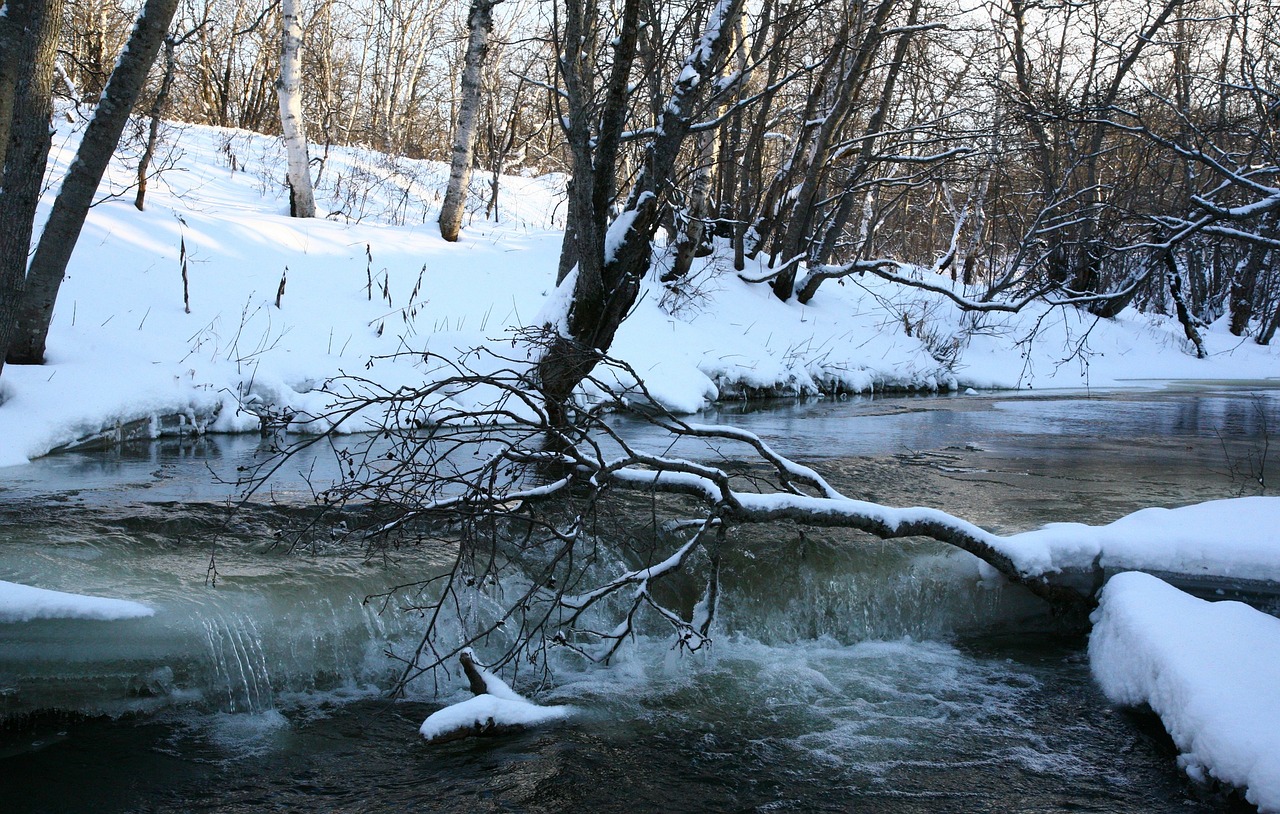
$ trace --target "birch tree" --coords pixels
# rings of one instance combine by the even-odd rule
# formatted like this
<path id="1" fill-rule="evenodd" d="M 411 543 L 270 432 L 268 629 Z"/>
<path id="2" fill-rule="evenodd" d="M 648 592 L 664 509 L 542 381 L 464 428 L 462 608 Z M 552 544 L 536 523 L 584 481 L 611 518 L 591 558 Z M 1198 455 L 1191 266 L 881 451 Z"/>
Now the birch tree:
<path id="1" fill-rule="evenodd" d="M 303 31 L 296 0 L 281 0 L 281 32 L 280 73 L 276 84 L 281 126 L 288 162 L 287 176 L 290 193 L 290 213 L 293 217 L 310 218 L 315 216 L 315 204 L 303 111 L 301 84 L 302 64 L 302 37 Z"/>
<path id="2" fill-rule="evenodd" d="M 447 241 L 457 241 L 461 225 L 474 157 L 474 149 L 481 104 L 481 78 L 493 24 L 493 8 L 503 0 L 472 0 L 467 22 L 469 32 L 462 74 L 457 119 L 453 134 L 450 175 L 439 218 L 440 235 Z"/>

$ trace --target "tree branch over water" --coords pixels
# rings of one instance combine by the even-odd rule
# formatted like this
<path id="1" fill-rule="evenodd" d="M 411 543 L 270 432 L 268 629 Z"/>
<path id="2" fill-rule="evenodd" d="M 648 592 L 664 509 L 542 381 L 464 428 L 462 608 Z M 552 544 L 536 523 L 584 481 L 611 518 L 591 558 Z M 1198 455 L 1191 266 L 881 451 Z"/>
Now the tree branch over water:
<path id="1" fill-rule="evenodd" d="M 928 538 L 965 550 L 1060 610 L 1087 609 L 1090 598 L 1018 567 L 998 537 L 962 519 L 931 508 L 896 508 L 844 495 L 812 468 L 790 460 L 754 434 L 738 428 L 691 423 L 661 410 L 633 368 L 607 357 L 584 383 L 600 400 L 576 399 L 551 410 L 530 392 L 530 366 L 550 337 L 531 331 L 518 338 L 510 356 L 477 349 L 463 363 L 428 353 L 421 358 L 432 380 L 421 388 L 386 391 L 361 378 L 330 382 L 336 400 L 330 414 L 310 418 L 327 422 L 331 433 L 367 432 L 332 442 L 343 477 L 314 495 L 324 513 L 338 513 L 353 536 L 375 553 L 411 545 L 436 545 L 448 554 L 448 564 L 384 602 L 424 614 L 422 643 L 410 654 L 395 654 L 405 663 L 401 687 L 475 644 L 503 651 L 489 660 L 497 667 L 514 662 L 544 669 L 547 647 L 567 647 L 594 661 L 609 661 L 646 619 L 668 625 L 681 649 L 698 650 L 711 641 L 718 609 L 721 554 L 733 526 L 779 523 L 856 530 L 884 540 Z M 618 427 L 619 411 L 648 425 L 658 441 L 635 442 Z M 251 489 L 314 437 L 283 449 L 245 482 Z"/>

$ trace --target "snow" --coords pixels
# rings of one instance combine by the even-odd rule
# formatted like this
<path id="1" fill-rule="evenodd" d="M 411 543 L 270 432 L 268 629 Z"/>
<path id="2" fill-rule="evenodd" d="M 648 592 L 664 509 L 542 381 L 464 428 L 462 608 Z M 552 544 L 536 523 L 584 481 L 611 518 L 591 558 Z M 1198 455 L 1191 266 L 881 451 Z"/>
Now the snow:
<path id="1" fill-rule="evenodd" d="M 486 689 L 484 693 L 445 707 L 430 715 L 420 727 L 420 734 L 429 741 L 454 733 L 495 728 L 536 726 L 564 719 L 573 713 L 573 708 L 568 706 L 542 706 L 534 704 L 516 692 L 498 676 L 476 663 L 475 667 L 483 681 Z M 470 656 L 472 652 L 468 647 L 464 652 Z"/>
<path id="2" fill-rule="evenodd" d="M 568 706 L 540 706 L 523 699 L 516 700 L 498 697 L 490 694 L 482 694 L 444 708 L 430 715 L 419 728 L 423 739 L 432 740 L 447 734 L 464 730 L 499 727 L 536 726 L 564 719 L 571 713 Z"/>
<path id="3" fill-rule="evenodd" d="M 1246 790 L 1246 798 L 1262 812 L 1280 812 L 1280 644 L 1280 620 L 1233 601 L 1208 602 L 1186 594 L 1149 575 L 1133 572 L 1114 576 L 1104 589 L 1088 647 L 1093 674 L 1110 700 L 1128 706 L 1147 704 L 1159 715 L 1180 752 L 1179 763 L 1197 782 L 1212 779 Z"/>
<path id="4" fill-rule="evenodd" d="M 1054 523 L 1033 531 L 995 539 L 996 546 L 1011 557 L 1022 572 L 1031 574 L 1090 569 L 1094 563 L 1108 570 L 1153 570 L 1172 573 L 1280 581 L 1280 497 L 1255 496 L 1204 502 L 1174 509 L 1146 508 L 1099 527 L 1076 523 Z"/>
<path id="5" fill-rule="evenodd" d="M 258 431 L 263 413 L 293 414 L 293 429 L 315 431 L 331 426 L 324 415 L 335 402 L 324 383 L 342 374 L 365 377 L 369 387 L 393 390 L 451 372 L 424 367 L 419 354 L 426 349 L 450 359 L 486 343 L 512 356 L 512 328 L 548 322 L 562 328 L 569 285 L 555 286 L 565 177 L 504 177 L 498 222 L 483 219 L 483 194 L 489 179 L 478 177 L 460 242 L 440 240 L 435 222 L 448 167 L 332 147 L 317 190 L 320 219 L 290 219 L 283 175 L 285 160 L 279 140 L 239 131 L 171 125 L 156 166 L 175 165 L 151 182 L 145 213 L 121 196 L 92 208 L 57 304 L 45 366 L 6 366 L 0 380 L 0 465 L 17 464 L 101 433 L 147 437 L 164 432 Z M 777 301 L 766 286 L 742 282 L 722 246 L 674 290 L 648 278 L 633 314 L 619 331 L 611 352 L 634 367 L 658 402 L 679 412 L 695 412 L 713 399 L 748 394 L 793 395 L 834 388 L 846 391 L 1133 386 L 1133 379 L 1256 379 L 1280 377 L 1278 352 L 1232 336 L 1220 322 L 1204 331 L 1209 360 L 1189 355 L 1177 320 L 1127 313 L 1102 322 L 1073 309 L 1032 307 L 1022 314 L 965 315 L 936 293 L 911 290 L 867 276 L 827 282 L 808 305 Z M 102 191 L 126 191 L 133 180 L 133 158 L 113 161 Z M 52 171 L 61 172 L 74 155 L 75 133 L 57 136 Z M 180 245 L 185 246 L 191 313 L 184 313 Z M 274 297 L 286 266 L 289 280 L 278 309 Z M 660 269 L 670 262 L 670 248 L 659 245 L 656 259 Z M 612 246 L 625 231 L 625 218 L 609 230 Z M 620 375 L 610 385 L 623 392 L 636 384 Z M 768 271 L 755 262 L 742 273 L 751 279 Z"/>
<path id="6" fill-rule="evenodd" d="M 142 604 L 126 600 L 81 595 L 45 589 L 4 581 L 0 581 L 0 623 L 18 623 L 41 619 L 71 619 L 108 621 L 141 618 L 154 615 L 154 609 Z"/>

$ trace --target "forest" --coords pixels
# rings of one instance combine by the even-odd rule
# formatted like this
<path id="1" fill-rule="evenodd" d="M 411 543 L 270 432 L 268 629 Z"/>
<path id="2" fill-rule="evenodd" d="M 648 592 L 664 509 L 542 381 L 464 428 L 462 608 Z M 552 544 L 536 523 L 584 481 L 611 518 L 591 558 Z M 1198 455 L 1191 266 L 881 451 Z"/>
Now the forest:
<path id="1" fill-rule="evenodd" d="M 1177 316 L 1194 346 L 1201 327 L 1229 312 L 1232 333 L 1269 344 L 1280 322 L 1280 292 L 1275 285 L 1278 121 L 1276 8 L 1253 0 L 941 3 L 912 0 L 730 3 L 391 2 L 152 2 L 140 10 L 129 3 L 52 1 L 8 4 L 0 103 L 10 149 L 0 213 L 6 247 L 1 325 L 21 338 L 4 342 L 9 362 L 40 362 L 48 314 L 74 235 L 66 230 L 93 195 L 64 188 L 66 216 L 47 225 L 49 250 L 22 257 L 45 164 L 37 122 L 50 116 L 49 95 L 73 102 L 72 115 L 91 115 L 93 100 L 115 96 L 144 115 L 102 129 L 105 144 L 117 130 L 139 156 L 138 206 L 143 204 L 158 118 L 285 135 L 296 214 L 340 217 L 342 212 L 314 213 L 310 187 L 324 181 L 329 147 L 362 144 L 396 156 L 450 161 L 456 176 L 441 217 L 442 234 L 456 238 L 471 172 L 492 180 L 472 206 L 493 212 L 504 173 L 566 173 L 572 180 L 560 276 L 578 266 L 578 297 L 610 299 L 569 332 L 604 352 L 650 255 L 645 245 L 660 228 L 679 250 L 665 280 L 675 286 L 715 238 L 730 243 L 740 271 L 745 257 L 768 256 L 764 280 L 781 300 L 809 301 L 824 281 L 868 273 L 929 289 L 940 275 L 964 282 L 963 308 L 1013 309 L 1033 299 L 1068 302 L 1107 318 L 1128 306 Z M 636 249 L 605 258 L 607 229 L 624 213 L 636 211 Z M 128 36 L 143 37 L 125 54 L 151 70 L 144 83 L 121 81 L 130 59 L 116 60 Z M 358 196 L 358 178 L 326 180 Z"/>
<path id="2" fill-rule="evenodd" d="M 1280 7 L 1265 0 L 989 0 L 8 0 L 0 19 L 0 489 L 10 503 L 0 530 L 0 734 L 67 718 L 119 738 L 124 720 L 156 725 L 192 764 L 228 740 L 274 762 L 263 798 L 323 807 L 305 774 L 314 744 L 258 747 L 301 732 L 378 731 L 377 773 L 464 777 L 454 804 L 494 777 L 484 761 L 512 747 L 560 780 L 497 794 L 557 810 L 601 809 L 589 774 L 618 737 L 584 708 L 646 731 L 625 754 L 687 792 L 714 787 L 707 810 L 812 802 L 832 782 L 860 801 L 908 791 L 920 765 L 942 799 L 984 781 L 985 755 L 1049 788 L 1042 807 L 1108 799 L 1107 755 L 1128 755 L 1144 724 L 1113 719 L 1109 703 L 1153 708 L 1176 741 L 1180 769 L 1147 740 L 1120 783 L 1131 806 L 1151 777 L 1165 811 L 1192 804 L 1185 780 L 1280 811 L 1280 765 L 1271 759 L 1276 666 L 1277 504 L 1269 439 L 1280 297 Z M 444 758 L 395 753 L 402 724 L 447 697 L 460 667 L 476 697 L 435 711 L 417 730 Z M 4 772 L 33 802 L 76 793 L 36 778 L 63 765 L 41 742 L 14 752 L 39 771 Z M 141 770 L 183 806 L 217 785 Z M 377 789 L 383 809 L 423 803 L 421 787 L 408 780 Z M 515 738 L 480 758 L 445 742 L 473 734 Z M 1089 692 L 1087 735 L 1065 724 Z M 604 771 L 616 783 L 640 782 L 624 760 Z M 888 389 L 946 398 L 880 402 Z M 685 773 L 690 754 L 725 784 Z M 965 758 L 942 760 L 959 726 Z M 1251 664 L 1223 678 L 1201 665 Z M 367 790 L 354 780 L 336 793 L 357 801 Z M 561 761 L 561 742 L 589 758 Z"/>

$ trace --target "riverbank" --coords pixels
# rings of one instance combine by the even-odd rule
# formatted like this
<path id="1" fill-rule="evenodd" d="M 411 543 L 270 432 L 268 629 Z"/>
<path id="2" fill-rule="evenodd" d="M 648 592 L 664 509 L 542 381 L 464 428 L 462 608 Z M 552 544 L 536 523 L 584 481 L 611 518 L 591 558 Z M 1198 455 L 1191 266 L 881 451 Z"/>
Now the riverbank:
<path id="1" fill-rule="evenodd" d="M 45 366 L 7 366 L 0 378 L 0 465 L 18 464 L 68 445 L 193 432 L 247 432 L 291 417 L 295 429 L 321 430 L 332 399 L 324 386 L 335 377 L 359 376 L 371 387 L 395 390 L 442 373 L 421 361 L 426 350 L 451 361 L 482 345 L 512 351 L 512 330 L 532 323 L 553 293 L 563 211 L 563 177 L 505 178 L 496 221 L 484 219 L 478 194 L 459 243 L 445 243 L 434 224 L 444 167 L 336 147 L 329 154 L 320 181 L 321 219 L 289 219 L 278 141 L 253 134 L 193 126 L 169 127 L 167 170 L 153 182 L 144 213 L 117 196 L 92 209 L 59 298 Z M 939 296 L 861 277 L 826 285 L 809 305 L 778 302 L 765 286 L 743 283 L 720 252 L 697 262 L 692 277 L 674 288 L 650 280 L 611 350 L 643 379 L 653 397 L 670 410 L 692 413 L 716 399 L 843 392 L 1130 387 L 1136 379 L 1280 379 L 1280 355 L 1213 325 L 1204 330 L 1208 359 L 1191 356 L 1175 320 L 1129 312 L 1106 322 L 1074 309 L 1030 308 L 1017 315 L 967 315 Z M 102 190 L 124 190 L 132 181 L 130 167 L 117 160 Z M 75 133 L 58 137 L 54 172 L 71 159 Z"/>

